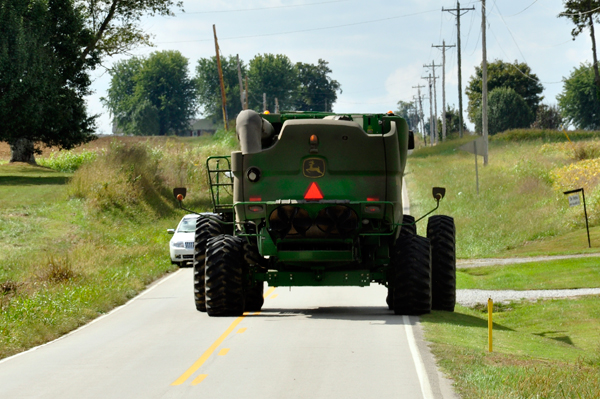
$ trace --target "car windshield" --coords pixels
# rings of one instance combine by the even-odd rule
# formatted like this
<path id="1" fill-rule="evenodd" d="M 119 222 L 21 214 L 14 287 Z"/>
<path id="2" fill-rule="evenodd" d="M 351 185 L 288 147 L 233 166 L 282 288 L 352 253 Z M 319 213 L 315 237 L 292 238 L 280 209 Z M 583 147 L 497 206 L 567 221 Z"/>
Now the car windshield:
<path id="1" fill-rule="evenodd" d="M 178 233 L 188 233 L 193 232 L 195 231 L 196 223 L 196 219 L 193 219 L 189 218 L 187 219 L 183 219 L 180 224 L 177 230 Z"/>

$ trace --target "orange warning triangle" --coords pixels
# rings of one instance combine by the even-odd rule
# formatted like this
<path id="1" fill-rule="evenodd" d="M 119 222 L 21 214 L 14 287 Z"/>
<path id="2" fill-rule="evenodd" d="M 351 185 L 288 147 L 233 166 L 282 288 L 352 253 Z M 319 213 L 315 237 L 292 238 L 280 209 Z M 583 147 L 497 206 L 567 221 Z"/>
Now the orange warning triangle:
<path id="1" fill-rule="evenodd" d="M 305 201 L 306 200 L 320 200 L 324 198 L 323 194 L 316 182 L 312 182 L 309 186 L 304 196 Z"/>

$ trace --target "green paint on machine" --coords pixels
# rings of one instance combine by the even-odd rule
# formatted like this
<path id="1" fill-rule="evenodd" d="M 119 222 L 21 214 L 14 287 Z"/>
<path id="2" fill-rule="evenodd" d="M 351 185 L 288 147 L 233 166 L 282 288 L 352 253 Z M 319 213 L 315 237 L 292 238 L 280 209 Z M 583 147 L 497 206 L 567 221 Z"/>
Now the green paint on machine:
<path id="1" fill-rule="evenodd" d="M 414 218 L 402 214 L 402 180 L 408 151 L 414 140 L 405 120 L 392 114 L 340 114 L 305 112 L 289 112 L 278 114 L 259 114 L 253 111 L 242 111 L 235 122 L 241 149 L 228 156 L 211 157 L 207 163 L 214 208 L 213 218 L 221 223 L 223 234 L 207 241 L 205 269 L 195 262 L 199 273 L 206 273 L 206 300 L 208 313 L 212 316 L 238 314 L 242 311 L 260 309 L 264 281 L 271 286 L 367 286 L 374 282 L 388 286 L 387 305 L 398 314 L 418 314 L 428 312 L 439 295 L 454 307 L 455 284 L 454 223 L 445 219 L 438 224 L 444 231 L 441 238 L 431 232 L 432 241 L 414 234 Z M 437 275 L 440 268 L 451 286 L 438 293 L 432 289 Z M 440 265 L 436 265 L 437 251 L 444 251 Z M 196 237 L 206 237 L 202 231 L 196 231 Z M 194 258 L 203 259 L 205 254 L 199 254 Z"/>

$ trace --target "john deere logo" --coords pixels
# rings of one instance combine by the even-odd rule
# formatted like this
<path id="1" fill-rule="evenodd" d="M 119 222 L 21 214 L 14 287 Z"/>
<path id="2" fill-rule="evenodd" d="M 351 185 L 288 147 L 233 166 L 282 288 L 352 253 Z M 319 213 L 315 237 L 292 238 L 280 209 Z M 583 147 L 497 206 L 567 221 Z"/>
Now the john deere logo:
<path id="1" fill-rule="evenodd" d="M 304 176 L 311 178 L 319 178 L 325 175 L 325 163 L 323 159 L 317 158 L 309 158 L 304 160 L 303 165 L 303 172 Z"/>

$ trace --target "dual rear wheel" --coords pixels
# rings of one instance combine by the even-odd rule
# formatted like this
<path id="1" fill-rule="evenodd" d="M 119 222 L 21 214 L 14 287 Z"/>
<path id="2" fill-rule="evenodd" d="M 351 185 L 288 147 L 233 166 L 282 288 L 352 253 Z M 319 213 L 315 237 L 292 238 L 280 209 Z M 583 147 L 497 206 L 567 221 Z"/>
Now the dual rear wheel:
<path id="1" fill-rule="evenodd" d="M 223 234 L 211 222 L 197 223 L 196 242 L 194 269 L 194 296 L 197 310 L 206 312 L 211 316 L 237 316 L 242 315 L 244 311 L 260 311 L 264 301 L 263 295 L 264 283 L 260 282 L 251 283 L 245 280 L 249 274 L 249 268 L 257 263 L 261 259 L 255 246 L 239 237 Z"/>
<path id="2" fill-rule="evenodd" d="M 456 296 L 455 226 L 452 217 L 440 215 L 429 217 L 427 229 L 427 238 L 416 235 L 413 216 L 405 215 L 400 233 L 395 245 L 390 264 L 390 276 L 388 276 L 388 295 L 386 299 L 389 308 L 394 310 L 395 314 L 418 315 L 428 313 L 432 310 L 454 311 Z"/>

